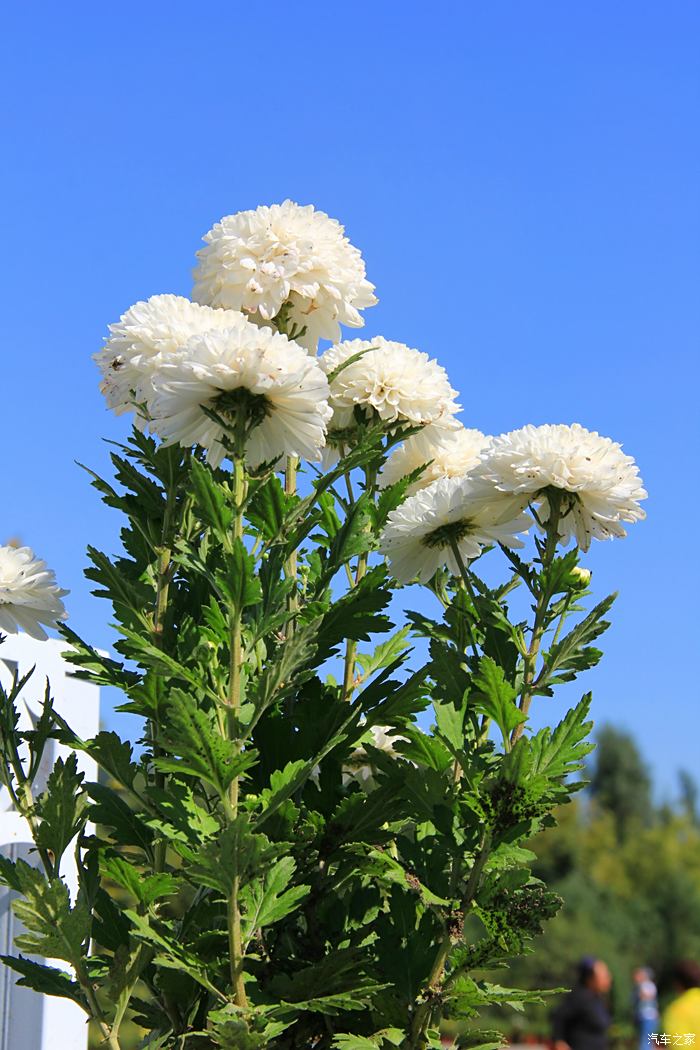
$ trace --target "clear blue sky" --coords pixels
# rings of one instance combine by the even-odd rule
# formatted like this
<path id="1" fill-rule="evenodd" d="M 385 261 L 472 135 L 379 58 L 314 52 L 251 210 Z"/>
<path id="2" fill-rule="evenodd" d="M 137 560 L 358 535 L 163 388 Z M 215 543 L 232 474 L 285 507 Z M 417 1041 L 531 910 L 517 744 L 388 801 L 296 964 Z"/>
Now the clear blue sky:
<path id="1" fill-rule="evenodd" d="M 382 302 L 368 313 L 366 332 L 408 342 L 439 357 L 462 394 L 465 424 L 494 434 L 529 422 L 576 421 L 620 440 L 638 460 L 650 494 L 647 522 L 633 527 L 628 541 L 596 545 L 589 558 L 599 593 L 619 587 L 621 594 L 603 665 L 590 676 L 597 718 L 633 728 L 664 792 L 673 793 L 677 765 L 698 771 L 697 599 L 698 443 L 697 416 L 700 250 L 700 4 L 688 0 L 554 2 L 391 2 L 139 3 L 5 4 L 0 35 L 5 160 L 0 173 L 3 250 L 2 502 L 0 540 L 19 535 L 54 566 L 70 595 L 71 624 L 98 644 L 109 645 L 108 612 L 81 577 L 86 543 L 115 548 L 117 521 L 100 503 L 73 458 L 105 469 L 103 437 L 120 438 L 126 427 L 103 408 L 90 355 L 99 347 L 106 326 L 134 301 L 158 292 L 190 293 L 190 270 L 201 235 L 224 213 L 290 198 L 313 203 L 343 221 L 364 256 Z"/>

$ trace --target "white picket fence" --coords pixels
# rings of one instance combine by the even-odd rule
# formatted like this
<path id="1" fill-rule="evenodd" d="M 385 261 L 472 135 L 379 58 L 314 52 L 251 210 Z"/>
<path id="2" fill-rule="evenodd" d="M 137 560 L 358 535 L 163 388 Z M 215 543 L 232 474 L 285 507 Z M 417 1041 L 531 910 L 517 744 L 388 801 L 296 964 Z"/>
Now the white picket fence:
<path id="1" fill-rule="evenodd" d="M 67 646 L 58 640 L 38 641 L 21 634 L 9 637 L 0 647 L 0 679 L 6 687 L 16 667 L 22 675 L 33 666 L 37 668 L 26 688 L 21 707 L 21 721 L 27 727 L 37 720 L 47 677 L 50 682 L 56 708 L 81 738 L 93 737 L 99 728 L 99 688 L 70 676 L 70 666 L 61 657 Z M 17 974 L 0 964 L 0 1050 L 85 1050 L 87 1043 L 86 1017 L 78 1006 L 66 1000 L 42 995 L 16 985 Z M 7 790 L 0 790 L 0 853 L 13 859 L 21 856 L 29 863 L 36 863 L 36 856 L 31 852 L 31 837 L 25 822 L 14 809 Z M 13 941 L 20 928 L 10 908 L 12 893 L 0 886 L 0 953 L 17 954 Z M 57 757 L 68 754 L 67 748 L 49 743 L 43 758 L 37 786 L 42 787 Z M 76 872 L 70 849 L 64 858 L 62 872 L 74 894 L 78 888 Z M 88 780 L 96 779 L 96 764 L 80 753 L 77 762 Z"/>

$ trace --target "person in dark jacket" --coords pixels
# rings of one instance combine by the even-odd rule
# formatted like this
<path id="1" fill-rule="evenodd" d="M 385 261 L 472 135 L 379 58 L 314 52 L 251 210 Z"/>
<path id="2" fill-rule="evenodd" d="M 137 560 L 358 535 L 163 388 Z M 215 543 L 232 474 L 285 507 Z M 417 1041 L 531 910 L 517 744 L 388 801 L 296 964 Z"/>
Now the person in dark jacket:
<path id="1" fill-rule="evenodd" d="M 608 1032 L 611 1022 L 607 1001 L 607 996 L 611 986 L 611 974 L 604 961 L 586 956 L 579 964 L 577 983 L 553 1013 L 553 1038 L 555 1050 L 608 1050 Z"/>

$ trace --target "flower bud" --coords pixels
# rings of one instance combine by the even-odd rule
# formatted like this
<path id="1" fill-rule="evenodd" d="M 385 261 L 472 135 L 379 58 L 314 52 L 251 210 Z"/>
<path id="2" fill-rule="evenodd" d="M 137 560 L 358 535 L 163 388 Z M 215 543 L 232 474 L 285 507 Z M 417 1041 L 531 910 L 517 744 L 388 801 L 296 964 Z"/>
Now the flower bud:
<path id="1" fill-rule="evenodd" d="M 572 569 L 570 574 L 571 576 L 573 585 L 578 589 L 584 589 L 589 585 L 591 578 L 591 570 L 579 566 L 577 566 Z"/>

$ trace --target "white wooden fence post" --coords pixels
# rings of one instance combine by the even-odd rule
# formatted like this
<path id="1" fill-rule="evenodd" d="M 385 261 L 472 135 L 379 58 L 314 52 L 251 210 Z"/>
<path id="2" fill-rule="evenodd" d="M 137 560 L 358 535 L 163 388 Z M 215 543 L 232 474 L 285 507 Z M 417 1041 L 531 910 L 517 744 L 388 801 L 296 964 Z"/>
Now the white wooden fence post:
<path id="1" fill-rule="evenodd" d="M 34 674 L 25 688 L 21 706 L 21 723 L 27 728 L 38 715 L 48 677 L 56 708 L 82 739 L 95 735 L 99 727 L 99 688 L 70 676 L 70 666 L 61 658 L 67 644 L 57 640 L 37 641 L 23 634 L 8 637 L 0 647 L 0 680 L 7 686 L 16 667 L 22 675 L 35 665 Z M 0 965 L 0 1050 L 85 1050 L 87 1043 L 86 1016 L 77 1005 L 67 1000 L 42 995 L 14 984 L 18 975 Z M 31 852 L 31 836 L 25 822 L 14 809 L 7 790 L 0 790 L 0 852 L 13 859 L 21 856 L 29 863 L 36 863 L 36 856 Z M 12 941 L 20 928 L 10 906 L 12 893 L 0 886 L 0 953 L 17 954 Z M 37 784 L 42 789 L 56 759 L 69 753 L 67 748 L 50 741 L 45 752 Z M 77 873 L 70 847 L 62 863 L 62 873 L 73 896 L 77 891 Z M 97 775 L 95 762 L 78 752 L 78 764 L 88 780 L 95 780 Z M 51 963 L 66 968 L 62 962 Z"/>

